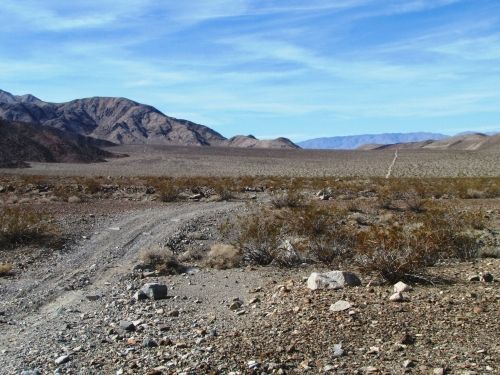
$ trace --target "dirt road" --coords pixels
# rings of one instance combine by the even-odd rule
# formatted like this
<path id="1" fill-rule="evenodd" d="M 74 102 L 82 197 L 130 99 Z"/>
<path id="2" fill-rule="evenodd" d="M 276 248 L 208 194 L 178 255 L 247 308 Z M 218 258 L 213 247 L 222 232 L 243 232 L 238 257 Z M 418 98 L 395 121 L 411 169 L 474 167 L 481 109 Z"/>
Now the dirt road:
<path id="1" fill-rule="evenodd" d="M 143 248 L 160 243 L 173 234 L 177 229 L 191 220 L 210 215 L 224 214 L 241 206 L 240 202 L 226 202 L 222 203 L 189 203 L 177 204 L 155 209 L 149 209 L 129 214 L 125 213 L 120 217 L 105 222 L 100 229 L 89 238 L 60 254 L 54 259 L 38 265 L 17 280 L 3 280 L 0 286 L 2 297 L 0 309 L 9 324 L 3 324 L 0 339 L 0 362 L 5 366 L 0 373 L 18 373 L 30 358 L 30 353 L 41 353 L 52 345 L 56 354 L 60 350 L 55 343 L 49 343 L 49 334 L 63 329 L 62 316 L 66 311 L 85 311 L 88 307 L 87 295 L 108 296 L 114 294 L 113 288 L 125 275 L 130 273 L 139 251 Z"/>

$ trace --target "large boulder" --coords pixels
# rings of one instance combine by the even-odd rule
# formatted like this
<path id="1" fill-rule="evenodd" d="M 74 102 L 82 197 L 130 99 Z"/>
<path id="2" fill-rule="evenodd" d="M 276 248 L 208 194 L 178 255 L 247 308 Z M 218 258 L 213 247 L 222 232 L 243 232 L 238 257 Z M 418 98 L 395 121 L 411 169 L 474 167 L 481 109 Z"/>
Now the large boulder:
<path id="1" fill-rule="evenodd" d="M 307 281 L 307 287 L 312 290 L 323 289 L 341 289 L 347 286 L 357 286 L 361 285 L 361 281 L 357 275 L 351 272 L 345 271 L 332 271 L 324 273 L 319 273 L 313 272 L 310 276 Z"/>

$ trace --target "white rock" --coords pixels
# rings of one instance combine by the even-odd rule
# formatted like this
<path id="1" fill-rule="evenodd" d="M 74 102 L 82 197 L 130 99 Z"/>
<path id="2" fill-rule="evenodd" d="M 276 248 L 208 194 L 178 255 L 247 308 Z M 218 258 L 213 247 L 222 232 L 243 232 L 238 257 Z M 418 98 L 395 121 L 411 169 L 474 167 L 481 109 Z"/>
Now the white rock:
<path id="1" fill-rule="evenodd" d="M 347 310 L 351 308 L 352 306 L 353 305 L 349 302 L 344 300 L 339 300 L 330 306 L 329 310 L 333 312 L 338 312 Z"/>
<path id="2" fill-rule="evenodd" d="M 394 294 L 390 296 L 389 300 L 393 302 L 402 302 L 409 301 L 409 299 L 403 295 L 404 294 L 397 292 L 399 293 L 394 293 Z"/>
<path id="3" fill-rule="evenodd" d="M 58 365 L 60 365 L 68 362 L 69 360 L 70 362 L 70 356 L 68 355 L 63 355 L 59 357 L 55 360 L 55 364 Z"/>
<path id="4" fill-rule="evenodd" d="M 333 271 L 325 273 L 319 273 L 313 272 L 309 277 L 307 281 L 307 287 L 312 290 L 323 289 L 340 289 L 346 286 L 356 286 L 361 285 L 361 282 L 357 275 L 353 273 L 345 271 Z"/>
<path id="5" fill-rule="evenodd" d="M 408 285 L 401 281 L 400 281 L 394 285 L 394 293 L 399 293 L 406 292 L 412 290 L 411 286 Z"/>

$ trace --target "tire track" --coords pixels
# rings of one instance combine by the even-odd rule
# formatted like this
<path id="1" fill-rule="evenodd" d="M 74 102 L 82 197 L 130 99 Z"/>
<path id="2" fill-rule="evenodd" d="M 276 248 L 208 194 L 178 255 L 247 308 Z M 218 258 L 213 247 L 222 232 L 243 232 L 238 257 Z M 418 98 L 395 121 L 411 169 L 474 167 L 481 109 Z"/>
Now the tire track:
<path id="1" fill-rule="evenodd" d="M 391 163 L 388 168 L 387 174 L 386 174 L 385 178 L 388 179 L 391 177 L 392 171 L 398 157 L 398 149 L 396 149 L 395 152 L 394 157 Z"/>

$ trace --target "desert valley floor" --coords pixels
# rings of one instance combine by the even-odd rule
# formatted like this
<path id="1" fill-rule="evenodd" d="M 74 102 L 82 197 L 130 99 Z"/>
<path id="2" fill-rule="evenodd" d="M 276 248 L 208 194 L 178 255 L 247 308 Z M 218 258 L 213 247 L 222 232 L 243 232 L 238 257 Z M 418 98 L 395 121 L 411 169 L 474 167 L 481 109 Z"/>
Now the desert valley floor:
<path id="1" fill-rule="evenodd" d="M 394 156 L 394 151 L 384 150 L 377 151 L 317 150 L 288 150 L 209 147 L 194 147 L 147 145 L 123 145 L 107 149 L 113 153 L 130 155 L 129 157 L 110 159 L 105 163 L 82 164 L 60 163 L 32 163 L 32 168 L 15 170 L 15 173 L 73 176 L 77 175 L 90 176 L 146 176 L 242 176 L 249 175 L 317 177 L 328 176 L 348 177 L 346 176 L 381 177 L 385 176 Z M 399 150 L 398 158 L 392 171 L 392 177 L 463 177 L 486 176 L 494 177 L 500 175 L 500 166 L 497 150 L 474 151 L 451 150 Z M 12 169 L 0 169 L 1 173 L 12 173 Z"/>
<path id="2" fill-rule="evenodd" d="M 2 214 L 0 264 L 5 267 L 0 282 L 0 374 L 346 374 L 492 374 L 500 372 L 500 262 L 498 258 L 500 235 L 500 165 L 497 152 L 400 150 L 389 179 L 385 178 L 394 157 L 394 151 L 299 151 L 159 146 L 118 146 L 111 151 L 130 156 L 93 164 L 33 163 L 31 168 L 0 170 L 0 207 Z M 452 252 L 418 259 L 407 253 L 394 261 L 407 268 L 406 259 L 420 269 L 407 275 L 391 269 L 401 280 L 387 276 L 380 255 L 370 251 L 382 242 L 400 246 L 408 229 L 414 249 L 445 247 Z M 307 282 L 312 272 L 326 272 L 334 270 L 350 271 L 360 277 L 360 285 L 312 290 Z M 168 287 L 166 298 L 147 298 L 140 291 L 147 283 L 158 283 Z M 463 253 L 454 253 L 449 241 L 469 241 L 470 248 L 456 243 Z M 399 297 L 394 289 L 398 280 L 407 283 Z M 172 258 L 157 260 L 166 248 Z M 396 236 L 386 238 L 385 230 Z"/>

